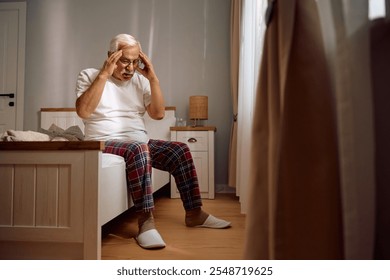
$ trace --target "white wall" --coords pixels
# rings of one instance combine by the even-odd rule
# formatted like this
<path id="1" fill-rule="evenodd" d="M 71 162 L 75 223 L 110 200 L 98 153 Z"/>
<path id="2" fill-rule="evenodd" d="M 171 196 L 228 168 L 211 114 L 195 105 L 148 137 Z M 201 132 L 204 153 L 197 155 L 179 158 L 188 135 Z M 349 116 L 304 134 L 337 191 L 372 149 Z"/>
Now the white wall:
<path id="1" fill-rule="evenodd" d="M 216 184 L 226 184 L 229 138 L 232 112 L 231 107 L 229 73 L 229 34 L 230 0 L 27 0 L 27 31 L 24 129 L 37 130 L 39 118 L 38 112 L 41 107 L 65 107 L 74 106 L 75 98 L 74 89 L 77 75 L 81 69 L 89 67 L 100 67 L 105 59 L 110 39 L 118 33 L 130 33 L 140 40 L 144 50 L 152 60 L 161 83 L 167 105 L 177 106 L 177 116 L 187 118 L 189 95 L 204 94 L 209 96 L 209 119 L 207 124 L 217 126 L 216 141 Z"/>

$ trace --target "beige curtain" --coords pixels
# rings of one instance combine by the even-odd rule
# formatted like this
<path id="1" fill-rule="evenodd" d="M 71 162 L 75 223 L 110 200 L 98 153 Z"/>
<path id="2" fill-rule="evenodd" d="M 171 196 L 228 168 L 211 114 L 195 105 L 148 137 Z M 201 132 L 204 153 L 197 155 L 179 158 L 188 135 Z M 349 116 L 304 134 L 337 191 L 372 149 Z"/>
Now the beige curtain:
<path id="1" fill-rule="evenodd" d="M 385 6 L 386 12 L 386 20 L 389 21 L 390 19 L 390 0 L 386 0 Z"/>
<path id="2" fill-rule="evenodd" d="M 246 246 L 246 258 L 264 259 L 291 259 L 342 258 L 341 244 L 342 240 L 341 221 L 341 207 L 340 202 L 336 134 L 336 129 L 331 99 L 329 78 L 326 70 L 324 53 L 321 41 L 321 31 L 314 1 L 277 1 L 274 7 L 271 21 L 266 34 L 266 40 L 257 98 L 253 139 L 254 139 L 252 166 L 252 192 L 247 222 L 248 235 Z M 324 246 L 324 244 L 335 244 L 335 246 Z"/>
<path id="3" fill-rule="evenodd" d="M 232 99 L 233 121 L 231 129 L 229 157 L 228 185 L 232 187 L 236 187 L 236 183 L 237 177 L 236 178 L 237 155 L 237 128 L 238 106 L 238 90 L 239 68 L 239 60 L 240 38 L 240 31 L 241 9 L 241 0 L 231 0 L 231 33 L 230 37 L 231 61 L 231 93 Z"/>
<path id="4" fill-rule="evenodd" d="M 332 87 L 335 97 L 338 128 L 338 136 L 340 177 L 343 211 L 343 250 L 345 259 L 373 259 L 375 219 L 375 190 L 373 109 L 370 72 L 370 23 L 368 19 L 368 1 L 364 0 L 335 1 L 320 1 L 319 5 L 326 48 L 328 64 L 332 80 Z M 328 24 L 333 21 L 333 25 Z"/>
<path id="5" fill-rule="evenodd" d="M 250 185 L 249 210 L 247 217 L 247 232 L 244 259 L 372 259 L 375 197 L 372 104 L 370 86 L 367 9 L 367 0 L 325 1 L 291 1 L 276 1 L 267 31 L 257 95 L 253 137 L 252 176 Z"/>
<path id="6" fill-rule="evenodd" d="M 371 71 L 373 96 L 375 127 L 375 159 L 376 167 L 375 171 L 376 187 L 377 192 L 376 197 L 376 221 L 375 249 L 374 258 L 381 259 L 389 260 L 390 258 L 390 196 L 390 174 L 389 170 L 390 160 L 390 112 L 389 108 L 390 100 L 390 88 L 389 90 L 390 73 L 389 69 L 390 65 L 390 0 L 387 0 L 387 4 L 386 8 L 387 12 L 386 18 L 380 18 L 373 21 L 371 25 L 370 47 L 371 49 Z"/>

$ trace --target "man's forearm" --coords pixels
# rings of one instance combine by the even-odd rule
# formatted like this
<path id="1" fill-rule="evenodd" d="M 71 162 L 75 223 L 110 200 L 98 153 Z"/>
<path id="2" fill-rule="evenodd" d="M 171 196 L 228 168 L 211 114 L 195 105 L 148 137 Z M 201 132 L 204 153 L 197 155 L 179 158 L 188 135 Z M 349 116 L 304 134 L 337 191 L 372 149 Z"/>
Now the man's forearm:
<path id="1" fill-rule="evenodd" d="M 157 79 L 150 81 L 151 93 L 151 104 L 149 105 L 148 112 L 151 118 L 156 119 L 161 119 L 164 117 L 165 113 L 165 104 L 163 96 L 158 79 Z"/>

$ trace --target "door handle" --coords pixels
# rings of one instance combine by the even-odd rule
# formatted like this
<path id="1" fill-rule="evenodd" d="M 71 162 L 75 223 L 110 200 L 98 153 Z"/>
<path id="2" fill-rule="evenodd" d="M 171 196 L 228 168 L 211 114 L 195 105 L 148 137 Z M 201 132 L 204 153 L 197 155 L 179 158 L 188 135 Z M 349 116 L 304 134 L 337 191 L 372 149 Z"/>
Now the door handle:
<path id="1" fill-rule="evenodd" d="M 0 97 L 4 96 L 2 97 L 7 97 L 8 96 L 10 98 L 14 98 L 15 96 L 15 94 L 14 93 L 10 93 L 8 94 L 0 94 Z"/>

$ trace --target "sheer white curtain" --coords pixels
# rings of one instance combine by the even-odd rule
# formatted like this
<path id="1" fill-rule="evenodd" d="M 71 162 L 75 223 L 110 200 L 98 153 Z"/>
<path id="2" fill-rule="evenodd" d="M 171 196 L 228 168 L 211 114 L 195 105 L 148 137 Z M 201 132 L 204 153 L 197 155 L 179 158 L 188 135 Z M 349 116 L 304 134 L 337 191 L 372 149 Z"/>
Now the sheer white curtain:
<path id="1" fill-rule="evenodd" d="M 247 213 L 247 196 L 249 173 L 249 161 L 251 154 L 251 141 L 255 96 L 259 72 L 260 61 L 262 55 L 264 31 L 265 31 L 264 16 L 267 5 L 267 0 L 244 0 L 242 3 L 242 14 L 240 46 L 239 80 L 238 97 L 238 114 L 237 147 L 237 169 L 236 194 L 240 196 L 241 208 L 242 213 Z"/>

